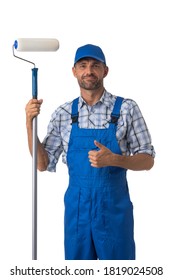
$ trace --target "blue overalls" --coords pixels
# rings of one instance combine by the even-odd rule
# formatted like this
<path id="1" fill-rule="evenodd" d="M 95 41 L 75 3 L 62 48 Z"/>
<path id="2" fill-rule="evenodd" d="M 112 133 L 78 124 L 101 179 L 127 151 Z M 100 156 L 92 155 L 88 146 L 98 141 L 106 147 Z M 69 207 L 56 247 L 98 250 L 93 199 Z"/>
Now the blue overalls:
<path id="1" fill-rule="evenodd" d="M 73 101 L 72 110 L 72 127 L 67 155 L 67 163 L 69 171 L 69 186 L 66 191 L 64 199 L 65 205 L 65 260 L 134 260 L 135 258 L 135 245 L 133 235 L 133 207 L 129 195 L 125 169 L 111 166 L 100 168 L 91 167 L 88 157 L 88 151 L 98 148 L 94 144 L 94 140 L 96 140 L 104 145 L 116 154 L 122 154 L 115 136 L 120 109 L 123 98 L 117 97 L 111 117 L 111 121 L 108 128 L 104 129 L 83 129 L 78 127 L 78 98 Z"/>

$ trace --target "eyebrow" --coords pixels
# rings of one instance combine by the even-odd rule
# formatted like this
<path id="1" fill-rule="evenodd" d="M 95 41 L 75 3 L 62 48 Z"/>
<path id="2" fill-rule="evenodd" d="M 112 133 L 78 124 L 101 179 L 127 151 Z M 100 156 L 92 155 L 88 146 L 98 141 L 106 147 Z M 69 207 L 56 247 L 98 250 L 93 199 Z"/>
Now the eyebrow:
<path id="1" fill-rule="evenodd" d="M 102 62 L 98 60 L 94 59 L 90 58 L 92 59 L 88 58 L 89 59 L 86 58 L 84 59 L 82 59 L 77 62 L 78 64 L 82 64 L 86 63 L 90 60 L 91 60 L 93 64 L 101 64 Z"/>

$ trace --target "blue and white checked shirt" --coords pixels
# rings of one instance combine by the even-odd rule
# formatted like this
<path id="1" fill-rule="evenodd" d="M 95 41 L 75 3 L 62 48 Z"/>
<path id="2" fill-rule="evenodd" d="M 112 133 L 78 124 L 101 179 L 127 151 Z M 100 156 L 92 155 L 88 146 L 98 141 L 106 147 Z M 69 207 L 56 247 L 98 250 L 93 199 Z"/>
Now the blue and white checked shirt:
<path id="1" fill-rule="evenodd" d="M 155 156 L 154 148 L 151 143 L 151 137 L 144 119 L 140 110 L 136 102 L 130 99 L 124 99 L 123 103 L 121 107 L 120 117 L 118 121 L 116 136 L 123 155 L 133 155 L 139 153 L 146 153 Z M 62 154 L 62 160 L 65 164 L 71 128 L 71 117 L 72 101 L 70 101 L 57 108 L 52 115 L 48 127 L 46 136 L 43 141 L 43 144 L 49 156 L 49 164 L 47 170 L 54 172 L 56 171 L 56 165 L 61 154 Z M 80 128 L 103 129 L 108 128 L 112 111 L 117 96 L 115 96 L 105 90 L 105 91 L 100 100 L 94 105 L 90 106 L 80 97 L 78 106 L 79 116 L 78 120 Z"/>

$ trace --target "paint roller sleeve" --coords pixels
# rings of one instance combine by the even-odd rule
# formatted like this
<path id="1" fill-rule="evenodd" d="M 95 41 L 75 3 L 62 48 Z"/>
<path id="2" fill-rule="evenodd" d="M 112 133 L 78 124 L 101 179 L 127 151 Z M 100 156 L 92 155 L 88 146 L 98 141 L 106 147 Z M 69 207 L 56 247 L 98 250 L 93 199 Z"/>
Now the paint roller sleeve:
<path id="1" fill-rule="evenodd" d="M 48 39 L 44 38 L 18 38 L 20 39 L 16 39 L 14 43 L 14 48 L 18 51 L 34 52 L 49 51 L 57 51 L 59 48 L 59 42 L 57 39 L 51 38 Z"/>

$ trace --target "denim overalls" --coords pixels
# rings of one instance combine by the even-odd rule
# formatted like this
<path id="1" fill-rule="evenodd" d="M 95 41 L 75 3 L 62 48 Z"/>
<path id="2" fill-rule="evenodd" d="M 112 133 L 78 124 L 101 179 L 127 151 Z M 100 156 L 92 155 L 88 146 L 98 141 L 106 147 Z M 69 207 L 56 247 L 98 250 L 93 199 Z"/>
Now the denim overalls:
<path id="1" fill-rule="evenodd" d="M 107 147 L 115 154 L 122 154 L 116 139 L 116 135 L 117 123 L 123 98 L 117 96 L 111 116 L 111 120 L 108 128 L 104 129 L 83 129 L 78 127 L 78 98 L 73 101 L 72 110 L 72 127 L 67 155 L 67 162 L 69 173 L 69 186 L 66 191 L 64 199 L 65 205 L 65 260 L 134 260 L 135 258 L 135 248 L 133 226 L 133 206 L 130 200 L 125 169 L 111 166 L 99 168 L 91 167 L 88 157 L 88 152 L 94 149 L 98 149 L 94 144 L 94 139 Z"/>

